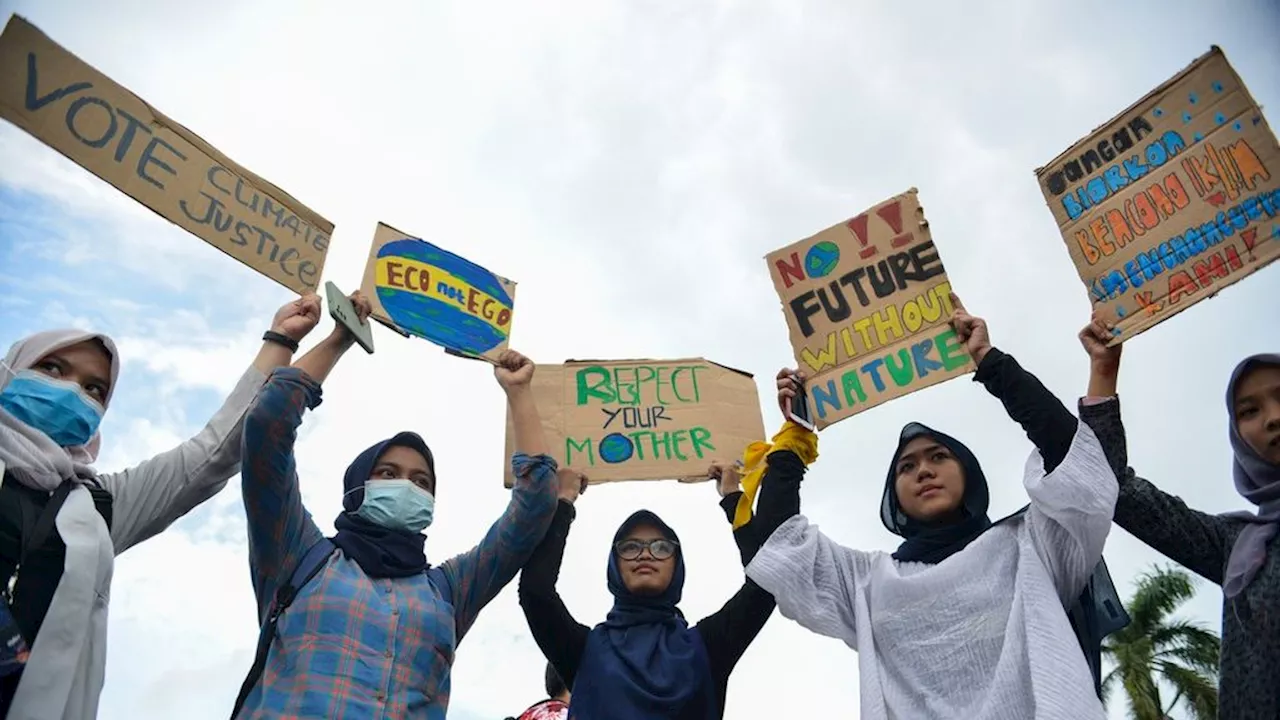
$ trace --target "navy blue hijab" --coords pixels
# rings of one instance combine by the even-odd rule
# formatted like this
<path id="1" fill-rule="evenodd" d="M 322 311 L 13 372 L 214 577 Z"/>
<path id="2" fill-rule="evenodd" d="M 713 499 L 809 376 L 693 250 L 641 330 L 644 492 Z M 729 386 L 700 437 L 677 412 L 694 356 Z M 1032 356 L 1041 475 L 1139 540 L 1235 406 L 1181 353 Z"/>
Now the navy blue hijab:
<path id="1" fill-rule="evenodd" d="M 611 543 L 607 572 L 608 588 L 616 600 L 605 621 L 590 631 L 583 658 L 572 689 L 569 717 L 575 720 L 648 720 L 661 717 L 703 717 L 710 719 L 720 718 L 706 648 L 697 630 L 689 627 L 678 607 L 685 578 L 685 564 L 680 550 L 674 557 L 676 563 L 670 585 L 658 596 L 634 596 L 625 587 Z M 643 509 L 630 516 L 615 533 L 613 544 L 625 538 L 637 525 L 652 525 L 665 537 L 679 542 L 675 532 L 654 513 Z"/>
<path id="2" fill-rule="evenodd" d="M 369 480 L 378 460 L 388 448 L 395 446 L 406 447 L 422 454 L 434 477 L 434 462 L 432 453 L 422 438 L 414 432 L 402 432 L 389 439 L 376 444 L 363 451 L 347 468 L 344 478 L 343 512 L 335 519 L 336 536 L 332 540 L 350 558 L 358 563 L 367 576 L 374 578 L 404 577 L 424 572 L 428 567 L 424 551 L 425 536 L 420 533 L 389 529 L 360 517 L 355 514 L 363 502 L 365 483 Z"/>

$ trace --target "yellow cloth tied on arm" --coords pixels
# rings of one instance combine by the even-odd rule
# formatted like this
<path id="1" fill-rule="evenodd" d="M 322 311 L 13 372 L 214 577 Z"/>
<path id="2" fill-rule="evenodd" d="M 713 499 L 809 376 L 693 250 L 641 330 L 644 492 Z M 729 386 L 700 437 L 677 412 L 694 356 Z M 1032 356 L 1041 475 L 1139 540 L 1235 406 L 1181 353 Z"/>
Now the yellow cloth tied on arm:
<path id="1" fill-rule="evenodd" d="M 744 452 L 742 463 L 745 475 L 741 480 L 743 494 L 739 499 L 735 512 L 733 526 L 735 530 L 748 523 L 752 517 L 752 509 L 763 477 L 768 467 L 767 457 L 771 452 L 779 450 L 789 450 L 795 453 L 807 467 L 818 458 L 817 445 L 817 434 L 788 420 L 783 427 L 772 439 L 773 443 L 755 442 L 748 446 Z"/>

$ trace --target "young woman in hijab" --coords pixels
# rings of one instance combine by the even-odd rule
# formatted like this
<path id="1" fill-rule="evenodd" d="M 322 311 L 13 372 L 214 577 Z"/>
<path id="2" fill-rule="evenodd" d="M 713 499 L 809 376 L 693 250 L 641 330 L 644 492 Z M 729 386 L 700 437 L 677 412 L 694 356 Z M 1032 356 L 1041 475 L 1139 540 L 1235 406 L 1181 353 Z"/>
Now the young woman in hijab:
<path id="1" fill-rule="evenodd" d="M 153 536 L 222 489 L 239 468 L 242 418 L 270 370 L 289 363 L 298 343 L 319 321 L 319 298 L 310 296 L 286 304 L 277 312 L 256 359 L 209 422 L 196 435 L 176 447 L 128 469 L 113 473 L 99 473 L 92 467 L 102 442 L 98 427 L 113 398 L 121 362 L 114 343 L 105 335 L 75 330 L 43 331 L 13 344 L 0 367 L 0 465 L 4 470 L 0 490 L 0 580 L 5 586 L 0 646 L 0 717 L 77 720 L 95 717 L 104 674 L 108 601 L 114 556 Z"/>
<path id="2" fill-rule="evenodd" d="M 1280 353 L 1251 355 L 1237 365 L 1226 386 L 1228 436 L 1233 455 L 1232 474 L 1236 491 L 1259 511 L 1212 515 L 1189 508 L 1181 499 L 1162 491 L 1128 467 L 1127 449 L 1117 390 L 1122 345 L 1105 347 L 1112 335 L 1103 323 L 1095 319 L 1080 332 L 1080 339 L 1092 360 L 1088 394 L 1080 409 L 1082 419 L 1094 428 L 1120 478 L 1114 522 L 1154 549 L 1222 587 L 1224 594 L 1217 716 L 1234 720 L 1273 720 L 1280 716 L 1280 541 L 1280 412 Z"/>
<path id="3" fill-rule="evenodd" d="M 592 628 L 575 621 L 555 589 L 577 497 L 586 487 L 586 479 L 570 470 L 561 470 L 559 503 L 549 531 L 520 576 L 519 599 L 537 644 L 571 690 L 569 716 L 570 720 L 703 720 L 723 718 L 728 678 L 737 662 L 773 612 L 773 598 L 750 580 L 717 612 L 690 627 L 678 607 L 685 578 L 685 565 L 677 533 L 649 510 L 638 511 L 624 521 L 613 538 L 606 569 L 607 586 L 615 601 L 605 621 Z M 791 499 L 761 496 L 761 514 L 735 529 L 734 535 L 745 564 L 778 521 L 765 508 L 779 514 L 799 503 L 798 495 Z M 736 466 L 715 463 L 708 474 L 717 481 L 723 509 L 732 523 L 742 498 Z"/>
<path id="4" fill-rule="evenodd" d="M 957 439 L 916 422 L 904 427 L 886 473 L 880 516 L 887 529 L 905 539 L 893 554 L 855 550 L 836 544 L 800 514 L 788 519 L 765 543 L 747 569 L 748 576 L 775 595 L 781 613 L 815 632 L 839 639 L 858 652 L 861 718 L 965 718 L 969 720 L 1078 720 L 1105 717 L 1094 682 L 1064 608 L 1076 600 L 1098 566 L 1115 502 L 1115 479 L 1095 435 L 1010 356 L 991 346 L 985 321 L 969 314 L 953 295 L 955 332 L 978 365 L 976 380 L 1001 401 L 1038 449 L 1027 461 L 1024 483 L 1031 502 L 1025 510 L 993 524 L 988 518 L 988 483 L 974 454 Z M 774 452 L 764 484 L 798 485 L 808 464 L 790 452 Z M 779 403 L 787 409 L 801 379 L 790 370 L 779 374 Z"/>
<path id="5" fill-rule="evenodd" d="M 266 621 L 277 591 L 315 544 L 331 542 L 337 548 L 279 618 L 261 679 L 243 692 L 238 718 L 402 718 L 444 720 L 449 700 L 451 668 L 457 647 L 483 607 L 513 578 L 544 534 L 555 510 L 556 462 L 550 458 L 530 386 L 535 365 L 517 352 L 505 351 L 494 371 L 505 392 L 513 420 L 516 451 L 512 459 L 516 482 L 505 511 L 473 549 L 434 567 L 427 563 L 422 532 L 432 523 L 438 484 L 433 454 L 420 435 L 404 431 L 365 450 L 346 468 L 342 512 L 335 521 L 337 535 L 327 541 L 302 503 L 293 449 L 304 412 L 321 404 L 321 384 L 354 340 L 342 326 L 291 367 L 274 372 L 245 420 L 242 484 L 249 529 L 250 568 L 261 620 Z M 368 315 L 368 304 L 361 298 L 356 307 L 362 321 Z"/>

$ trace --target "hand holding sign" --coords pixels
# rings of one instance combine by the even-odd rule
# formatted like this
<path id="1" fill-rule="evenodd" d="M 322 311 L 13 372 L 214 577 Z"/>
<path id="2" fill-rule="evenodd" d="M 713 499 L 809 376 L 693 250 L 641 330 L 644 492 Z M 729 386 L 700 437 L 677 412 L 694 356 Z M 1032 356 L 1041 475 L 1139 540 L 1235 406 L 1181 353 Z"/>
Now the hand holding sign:
<path id="1" fill-rule="evenodd" d="M 986 321 L 982 318 L 969 314 L 957 294 L 951 292 L 950 299 L 954 309 L 951 319 L 951 323 L 959 340 L 964 344 L 967 352 L 973 359 L 975 363 L 980 363 L 990 349 L 991 345 Z"/>
<path id="2" fill-rule="evenodd" d="M 494 369 L 495 377 L 504 390 L 509 394 L 516 390 L 528 387 L 533 377 L 535 367 L 533 362 L 528 358 L 517 352 L 510 350 L 504 350 L 498 359 Z"/>
<path id="3" fill-rule="evenodd" d="M 320 301 L 318 296 L 314 294 L 308 294 L 298 299 L 287 303 L 278 310 L 273 319 L 271 330 L 281 334 L 296 342 L 300 342 L 318 324 L 320 316 Z"/>
<path id="4" fill-rule="evenodd" d="M 587 491 L 588 479 L 585 474 L 570 468 L 561 468 L 557 471 L 558 489 L 558 499 L 573 505 L 579 496 Z"/>
<path id="5" fill-rule="evenodd" d="M 721 498 L 741 490 L 739 464 L 720 460 L 714 460 L 708 470 L 708 477 L 717 481 L 717 492 Z"/>

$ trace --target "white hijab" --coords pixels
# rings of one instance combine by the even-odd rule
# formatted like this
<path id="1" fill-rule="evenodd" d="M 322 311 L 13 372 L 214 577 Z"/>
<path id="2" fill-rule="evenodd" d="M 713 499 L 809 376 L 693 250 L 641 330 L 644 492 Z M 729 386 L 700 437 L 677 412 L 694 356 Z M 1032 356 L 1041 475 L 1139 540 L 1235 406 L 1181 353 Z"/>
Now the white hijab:
<path id="1" fill-rule="evenodd" d="M 81 657 L 84 644 L 97 636 L 96 647 L 104 647 L 106 629 L 105 603 L 99 603 L 97 588 L 109 584 L 113 566 L 114 550 L 110 535 L 83 483 L 98 476 L 90 465 L 96 458 L 102 440 L 98 433 L 84 446 L 62 448 L 41 431 L 33 429 L 0 407 L 0 463 L 23 484 L 49 493 L 66 479 L 74 479 L 77 485 L 59 512 L 55 525 L 66 546 L 63 572 L 30 655 L 8 719 L 61 717 L 75 676 L 88 668 L 68 667 L 64 659 Z M 111 357 L 110 384 L 105 400 L 109 402 L 119 371 L 119 357 L 114 343 L 104 335 L 77 330 L 56 330 L 38 333 L 13 344 L 0 367 L 0 392 L 5 388 L 17 373 L 29 369 L 50 353 L 94 338 L 101 342 Z"/>

